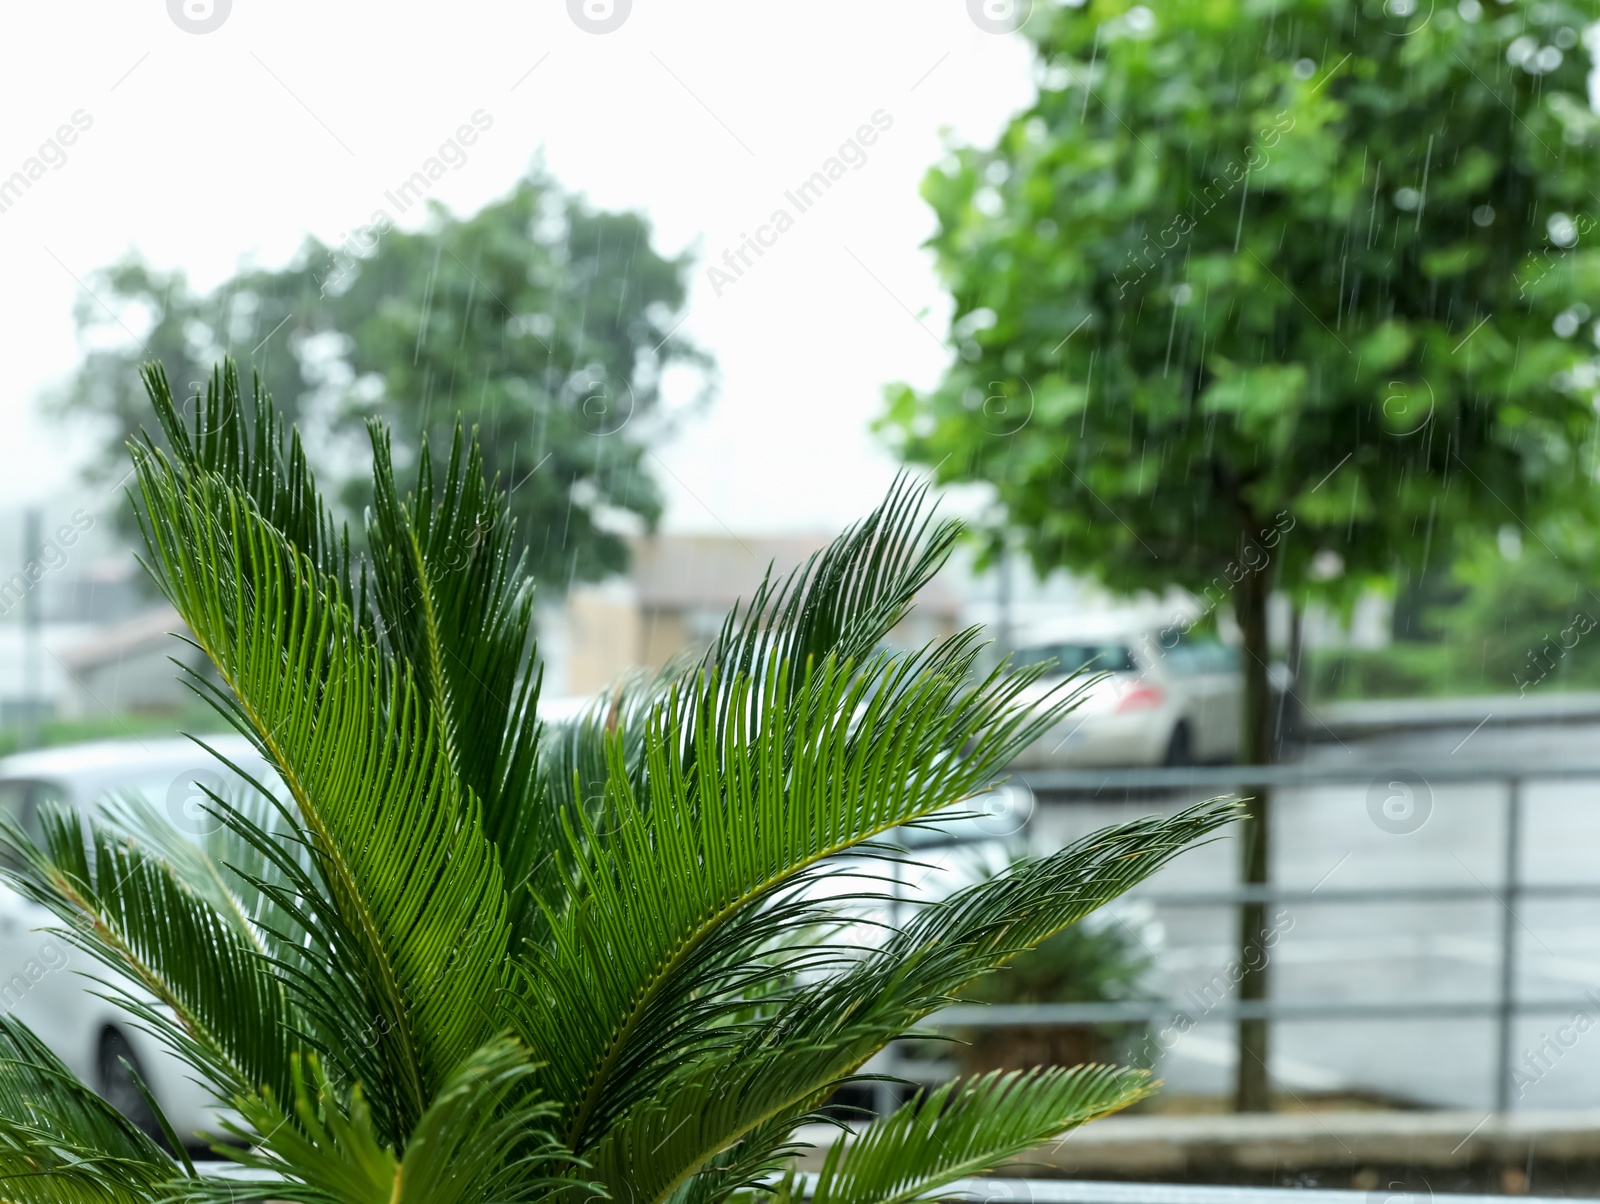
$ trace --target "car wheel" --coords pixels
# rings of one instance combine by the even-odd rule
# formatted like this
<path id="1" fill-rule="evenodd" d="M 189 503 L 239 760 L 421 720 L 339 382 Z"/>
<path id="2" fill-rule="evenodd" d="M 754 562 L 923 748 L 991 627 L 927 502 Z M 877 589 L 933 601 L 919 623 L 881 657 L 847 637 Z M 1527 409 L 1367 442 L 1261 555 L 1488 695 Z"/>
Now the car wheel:
<path id="1" fill-rule="evenodd" d="M 1186 721 L 1179 721 L 1172 731 L 1162 763 L 1169 767 L 1187 766 L 1195 764 L 1190 727 Z"/>
<path id="2" fill-rule="evenodd" d="M 123 1033 L 114 1028 L 107 1028 L 101 1035 L 97 1061 L 99 1094 L 141 1130 L 164 1144 L 164 1136 L 153 1111 L 138 1086 L 137 1080 L 148 1082 L 139 1058 Z"/>

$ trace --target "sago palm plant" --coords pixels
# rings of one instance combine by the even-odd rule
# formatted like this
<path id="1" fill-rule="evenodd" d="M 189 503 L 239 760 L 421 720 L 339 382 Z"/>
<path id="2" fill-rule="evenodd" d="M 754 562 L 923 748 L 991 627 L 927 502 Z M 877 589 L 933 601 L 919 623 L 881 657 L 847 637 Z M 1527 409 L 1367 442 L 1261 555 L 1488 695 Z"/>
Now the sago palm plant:
<path id="1" fill-rule="evenodd" d="M 225 851 L 184 850 L 104 816 L 52 813 L 38 845 L 10 828 L 12 879 L 106 967 L 124 1005 L 210 1087 L 236 1130 L 226 1155 L 271 1177 L 247 1183 L 195 1169 L 175 1133 L 158 1142 L 103 1104 L 24 1028 L 0 1017 L 0 1198 L 21 1202 L 282 1200 L 374 1204 L 593 1199 L 690 1204 L 808 1192 L 824 1204 L 888 1204 L 923 1197 L 1147 1093 L 1144 1073 L 1098 1066 L 959 1081 L 836 1143 L 816 1180 L 784 1176 L 802 1126 L 879 1050 L 949 1002 L 960 988 L 1101 906 L 1233 818 L 1222 802 L 1121 826 L 918 909 L 880 939 L 829 940 L 833 901 L 816 883 L 843 854 L 898 858 L 893 836 L 980 792 L 1072 699 L 1037 712 L 1018 701 L 1033 673 L 975 670 L 980 638 L 971 630 L 906 653 L 882 645 L 948 553 L 957 527 L 926 518 L 920 493 L 905 486 L 798 572 L 762 586 L 696 662 L 617 690 L 570 723 L 540 723 L 532 600 L 503 499 L 484 478 L 474 442 L 459 435 L 440 474 L 424 450 L 409 494 L 397 488 L 386 435 L 373 428 L 374 498 L 358 554 L 319 498 L 297 434 L 284 434 L 259 386 L 248 406 L 230 364 L 183 418 L 158 367 L 145 377 L 164 438 L 133 448 L 147 567 L 216 672 L 192 678 L 276 771 L 254 800 L 212 799 Z"/>

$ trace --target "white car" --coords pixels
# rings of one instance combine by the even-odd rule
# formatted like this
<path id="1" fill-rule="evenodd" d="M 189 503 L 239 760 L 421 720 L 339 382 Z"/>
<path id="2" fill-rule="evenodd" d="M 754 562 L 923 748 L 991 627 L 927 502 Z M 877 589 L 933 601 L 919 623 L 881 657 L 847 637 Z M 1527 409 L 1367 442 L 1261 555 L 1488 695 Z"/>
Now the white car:
<path id="1" fill-rule="evenodd" d="M 56 917 L 0 882 L 0 1010 L 28 1025 L 73 1072 L 152 1135 L 158 1135 L 156 1123 L 126 1066 L 132 1064 L 182 1140 L 189 1142 L 199 1134 L 220 1134 L 223 1115 L 187 1067 L 106 998 L 94 979 L 110 980 L 104 965 L 45 928 L 61 927 Z M 198 833 L 216 822 L 202 809 L 207 798 L 197 782 L 217 793 L 229 788 L 230 774 L 204 750 L 188 739 L 153 739 L 144 741 L 108 741 L 24 753 L 0 760 L 0 809 L 37 837 L 39 808 L 55 802 L 85 811 L 135 795 L 183 832 Z M 213 736 L 206 742 L 261 781 L 275 781 L 251 745 L 239 736 Z"/>
<path id="2" fill-rule="evenodd" d="M 1215 639 L 1185 633 L 1185 623 L 1133 616 L 1107 615 L 1080 618 L 1033 629 L 1017 641 L 1012 663 L 1023 665 L 1047 663 L 1053 666 L 1031 692 L 1039 698 L 1075 671 L 1106 675 L 1088 689 L 1079 705 L 1013 762 L 1017 769 L 1177 765 L 1234 760 L 1239 753 L 1243 687 L 1235 650 Z"/>

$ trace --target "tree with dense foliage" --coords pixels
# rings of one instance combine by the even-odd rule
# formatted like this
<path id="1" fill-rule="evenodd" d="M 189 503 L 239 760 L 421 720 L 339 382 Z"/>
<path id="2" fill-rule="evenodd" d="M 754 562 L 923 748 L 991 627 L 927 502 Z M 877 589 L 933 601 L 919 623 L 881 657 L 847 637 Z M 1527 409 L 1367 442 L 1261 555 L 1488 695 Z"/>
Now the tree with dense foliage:
<path id="1" fill-rule="evenodd" d="M 896 859 L 895 831 L 940 822 L 1075 701 L 1065 692 L 1040 709 L 1024 702 L 1038 669 L 974 672 L 980 634 L 970 630 L 907 653 L 881 645 L 958 538 L 907 486 L 787 579 L 767 581 L 696 664 L 632 686 L 559 725 L 541 723 L 529 587 L 506 497 L 487 486 L 477 445 L 457 432 L 442 474 L 422 456 L 411 493 L 398 490 L 386 432 L 371 426 L 375 469 L 362 556 L 319 496 L 299 443 L 260 396 L 247 406 L 231 364 L 190 417 L 180 414 L 159 368 L 147 374 L 163 438 L 135 445 L 138 509 L 151 572 L 218 673 L 193 679 L 282 780 L 252 800 L 210 795 L 219 828 L 208 850 L 143 835 L 139 824 L 56 809 L 44 818 L 41 843 L 8 824 L 0 866 L 130 990 L 123 1001 L 237 1116 L 230 1157 L 269 1176 L 256 1183 L 221 1179 L 166 1156 L 155 1140 L 100 1101 L 19 1023 L 0 1016 L 0 1193 L 21 1204 L 274 1200 L 375 1204 L 610 1198 L 644 1204 L 795 1198 L 796 1131 L 881 1048 L 956 998 L 963 987 L 1086 916 L 1235 818 L 1225 801 L 1124 824 L 893 917 L 877 940 L 842 939 L 834 900 L 816 886 L 842 856 Z M 1146 1072 L 1091 1066 L 961 1078 L 832 1146 L 810 1196 L 827 1204 L 886 1204 L 918 1198 L 1147 1094 Z"/>
<path id="2" fill-rule="evenodd" d="M 678 365 L 707 381 L 708 359 L 675 332 L 686 300 L 688 259 L 663 257 L 652 248 L 650 224 L 638 214 L 598 211 L 539 175 L 471 216 L 458 218 L 434 201 L 421 229 L 401 230 L 384 210 L 334 248 L 311 239 L 287 269 L 242 271 L 205 295 L 195 293 L 181 272 L 165 273 L 133 259 L 99 273 L 78 313 L 79 326 L 95 343 L 58 404 L 62 413 L 96 418 L 107 433 L 96 474 L 113 482 L 125 472 L 125 441 L 137 435 L 147 409 L 137 364 L 152 357 L 168 365 L 183 395 L 199 393 L 212 363 L 225 354 L 253 358 L 262 369 L 296 382 L 283 407 L 288 420 L 319 431 L 317 452 L 324 469 L 341 469 L 363 453 L 362 422 L 379 416 L 390 425 L 401 464 L 413 462 L 425 437 L 436 451 L 447 450 L 458 412 L 477 425 L 486 466 L 510 487 L 510 508 L 527 534 L 530 571 L 537 581 L 557 584 L 599 578 L 626 567 L 626 546 L 614 516 L 651 526 L 661 514 L 661 492 L 645 461 L 650 439 L 663 433 L 662 377 Z M 346 475 L 344 499 L 356 513 L 369 498 L 365 472 Z"/>
<path id="3" fill-rule="evenodd" d="M 1251 763 L 1270 761 L 1275 745 L 1266 610 L 1271 590 L 1348 605 L 1359 593 L 1444 561 L 1471 535 L 1590 504 L 1595 430 L 1590 303 L 1600 308 L 1600 259 L 1591 236 L 1600 213 L 1600 121 L 1589 106 L 1582 34 L 1600 15 L 1595 0 L 1402 5 L 1373 0 L 1178 0 L 1152 8 L 1125 0 L 1089 0 L 1081 6 L 1038 6 L 1025 31 L 1037 48 L 1039 93 L 989 148 L 958 147 L 924 184 L 939 223 L 931 242 L 955 303 L 953 338 L 959 354 L 936 389 L 892 388 L 884 425 L 907 458 L 936 466 L 938 480 L 991 482 L 1004 518 L 1041 570 L 1065 564 L 1127 591 L 1176 585 L 1231 611 L 1242 633 L 1245 693 L 1241 754 Z M 1239 1091 L 1243 1107 L 1267 1106 L 1265 1022 L 1245 1020 Z M 1247 881 L 1267 879 L 1267 800 L 1261 792 L 1245 853 Z M 1242 996 L 1265 995 L 1265 958 L 1250 958 Z M 1266 905 L 1246 906 L 1242 940 L 1258 940 Z"/>

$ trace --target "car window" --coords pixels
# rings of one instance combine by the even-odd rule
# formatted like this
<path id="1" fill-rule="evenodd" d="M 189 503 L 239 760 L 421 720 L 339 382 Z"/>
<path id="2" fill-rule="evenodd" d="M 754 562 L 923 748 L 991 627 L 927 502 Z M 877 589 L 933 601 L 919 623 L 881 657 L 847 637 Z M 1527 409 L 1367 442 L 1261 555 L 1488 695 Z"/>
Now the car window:
<path id="1" fill-rule="evenodd" d="M 1164 653 L 1165 663 L 1170 672 L 1178 676 L 1196 676 L 1206 674 L 1235 673 L 1238 667 L 1237 650 L 1216 640 L 1181 635 L 1175 645 Z"/>
<path id="2" fill-rule="evenodd" d="M 1021 667 L 1056 662 L 1050 676 L 1060 676 L 1085 668 L 1091 672 L 1133 672 L 1136 668 L 1131 651 L 1125 644 L 1100 642 L 1059 642 L 1018 649 L 1013 656 L 1013 663 Z"/>
<path id="3" fill-rule="evenodd" d="M 40 822 L 41 807 L 66 800 L 66 792 L 59 784 L 47 781 L 18 779 L 0 781 L 0 813 L 20 825 L 26 834 L 35 841 L 42 840 L 43 831 Z"/>
<path id="4" fill-rule="evenodd" d="M 139 831 L 150 820 L 171 827 L 192 840 L 217 830 L 220 824 L 215 813 L 214 796 L 223 799 L 225 805 L 235 805 L 243 798 L 256 796 L 245 780 L 223 765 L 200 758 L 187 767 L 131 776 L 100 792 L 94 801 L 101 806 L 109 806 L 121 819 Z M 250 766 L 265 784 L 275 780 L 256 766 Z M 285 791 L 278 790 L 279 798 L 287 798 Z"/>

